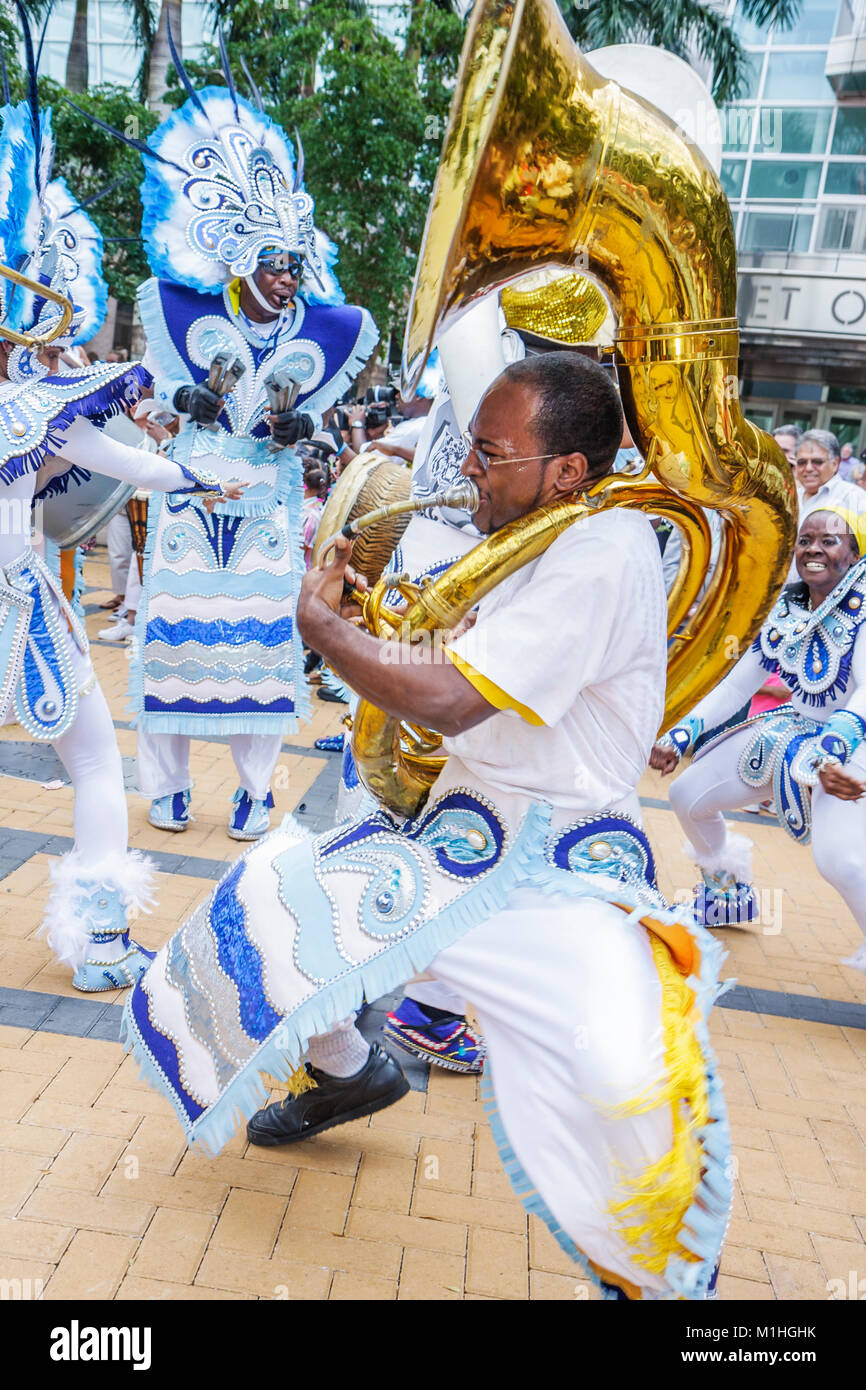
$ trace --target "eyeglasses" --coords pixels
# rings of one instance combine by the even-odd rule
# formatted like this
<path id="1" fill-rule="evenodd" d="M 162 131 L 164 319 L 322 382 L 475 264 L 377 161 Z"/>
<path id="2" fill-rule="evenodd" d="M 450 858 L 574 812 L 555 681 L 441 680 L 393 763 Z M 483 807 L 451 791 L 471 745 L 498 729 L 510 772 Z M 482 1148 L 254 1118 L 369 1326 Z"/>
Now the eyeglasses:
<path id="1" fill-rule="evenodd" d="M 287 260 L 285 254 L 281 254 L 260 259 L 258 264 L 269 273 L 276 274 L 286 271 L 295 279 L 300 279 L 303 272 L 303 263 L 295 258 Z"/>
<path id="2" fill-rule="evenodd" d="M 517 458 L 490 459 L 485 452 L 474 443 L 470 431 L 462 431 L 461 437 L 467 449 L 467 456 L 474 453 L 486 474 L 491 466 L 547 460 L 561 456 L 557 452 L 538 456 L 529 456 Z"/>
<path id="3" fill-rule="evenodd" d="M 819 468 L 835 460 L 828 458 L 818 458 L 814 457 L 808 458 L 798 458 L 795 461 L 795 467 L 801 467 L 812 466 Z"/>

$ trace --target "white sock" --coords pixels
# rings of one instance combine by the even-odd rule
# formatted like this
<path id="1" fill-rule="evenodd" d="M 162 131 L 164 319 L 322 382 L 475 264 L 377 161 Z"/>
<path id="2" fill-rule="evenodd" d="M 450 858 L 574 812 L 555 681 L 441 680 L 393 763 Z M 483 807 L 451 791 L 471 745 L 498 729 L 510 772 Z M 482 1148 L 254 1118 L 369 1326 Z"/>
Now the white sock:
<path id="1" fill-rule="evenodd" d="M 353 1018 L 340 1024 L 331 1032 L 311 1038 L 308 1053 L 311 1064 L 326 1074 L 342 1079 L 356 1074 L 367 1062 L 370 1052 L 370 1047 L 358 1030 Z"/>

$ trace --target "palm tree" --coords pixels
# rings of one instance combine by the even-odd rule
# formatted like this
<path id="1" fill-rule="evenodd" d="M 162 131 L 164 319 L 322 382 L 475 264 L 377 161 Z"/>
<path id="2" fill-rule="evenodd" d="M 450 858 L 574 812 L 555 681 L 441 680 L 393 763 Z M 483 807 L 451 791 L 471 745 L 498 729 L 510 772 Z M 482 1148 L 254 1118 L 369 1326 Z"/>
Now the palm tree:
<path id="1" fill-rule="evenodd" d="M 168 72 L 171 61 L 168 39 L 168 27 L 170 23 L 172 36 L 179 52 L 181 51 L 182 0 L 161 0 L 159 17 L 151 47 L 144 60 L 147 65 L 146 85 L 143 89 L 146 93 L 149 106 L 163 117 L 168 115 L 171 108 L 163 101 L 167 86 Z"/>
<path id="2" fill-rule="evenodd" d="M 71 93 L 86 93 L 89 81 L 89 69 L 87 36 L 88 14 L 88 0 L 76 0 L 73 28 L 67 59 L 65 78 L 65 86 Z"/>
<path id="3" fill-rule="evenodd" d="M 590 0 L 560 0 L 560 6 L 571 33 L 582 48 L 587 51 L 615 44 L 638 42 L 664 48 L 687 60 L 696 55 L 707 63 L 712 71 L 712 94 L 717 104 L 721 105 L 742 95 L 748 82 L 749 59 L 727 18 L 704 0 Z M 798 16 L 802 0 L 739 0 L 742 17 L 766 28 L 772 23 L 783 29 L 790 28 Z"/>
<path id="4" fill-rule="evenodd" d="M 67 59 L 65 85 L 70 92 L 82 93 L 87 91 L 89 83 L 89 66 L 87 37 L 88 25 L 88 0 L 76 0 L 73 28 Z M 127 0 L 127 7 L 130 12 L 133 36 L 136 46 L 143 54 L 138 76 L 139 88 L 142 96 L 147 89 L 147 78 L 154 33 L 154 21 L 150 0 Z"/>

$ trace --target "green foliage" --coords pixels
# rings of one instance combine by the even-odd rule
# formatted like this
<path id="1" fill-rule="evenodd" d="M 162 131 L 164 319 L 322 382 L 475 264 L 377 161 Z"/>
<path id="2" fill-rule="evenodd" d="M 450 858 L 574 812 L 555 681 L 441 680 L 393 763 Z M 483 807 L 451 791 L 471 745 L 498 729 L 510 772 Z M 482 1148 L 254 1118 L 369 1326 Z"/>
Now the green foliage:
<path id="1" fill-rule="evenodd" d="M 463 25 L 455 13 L 423 0 L 413 3 L 405 53 L 378 31 L 363 6 L 348 6 L 344 0 L 313 0 L 303 7 L 294 0 L 237 0 L 223 16 L 238 91 L 248 94 L 240 60 L 243 56 L 271 116 L 288 131 L 299 130 L 306 158 L 305 184 L 316 203 L 316 222 L 339 246 L 338 274 L 348 299 L 370 308 L 384 338 L 398 330 L 405 316 L 415 262 L 435 176 L 463 34 Z M 188 65 L 193 81 L 223 83 L 216 49 L 211 49 L 202 62 Z M 166 98 L 178 105 L 185 95 L 175 80 Z"/>
<path id="2" fill-rule="evenodd" d="M 560 0 L 560 6 L 570 31 L 585 51 L 620 43 L 644 43 L 663 48 L 686 60 L 694 50 L 712 66 L 712 95 L 719 105 L 743 96 L 748 80 L 748 57 L 728 19 L 702 0 Z M 791 26 L 798 16 L 802 0 L 742 0 L 742 10 L 745 17 L 765 28 L 774 22 L 784 29 Z"/>
<path id="3" fill-rule="evenodd" d="M 53 107 L 53 125 L 57 146 L 55 173 L 61 174 L 80 201 L 117 183 L 108 193 L 87 208 L 106 239 L 104 271 L 111 292 L 119 301 L 131 301 L 139 284 L 150 275 L 140 238 L 141 210 L 139 187 L 143 177 L 142 160 L 135 151 L 92 124 L 63 100 L 64 89 L 49 79 L 39 79 L 40 102 Z M 76 97 L 78 105 L 125 133 L 144 139 L 155 127 L 158 119 L 123 88 L 107 85 Z"/>

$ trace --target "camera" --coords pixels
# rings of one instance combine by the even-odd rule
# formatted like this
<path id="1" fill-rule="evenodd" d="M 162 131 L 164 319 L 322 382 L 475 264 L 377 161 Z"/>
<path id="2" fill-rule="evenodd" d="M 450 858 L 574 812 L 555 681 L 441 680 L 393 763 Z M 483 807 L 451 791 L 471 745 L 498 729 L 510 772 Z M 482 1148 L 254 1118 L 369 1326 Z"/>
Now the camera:
<path id="1" fill-rule="evenodd" d="M 397 398 L 397 389 L 392 386 L 377 386 L 367 390 L 365 397 L 365 425 L 367 429 L 376 429 L 386 425 L 392 416 Z"/>

